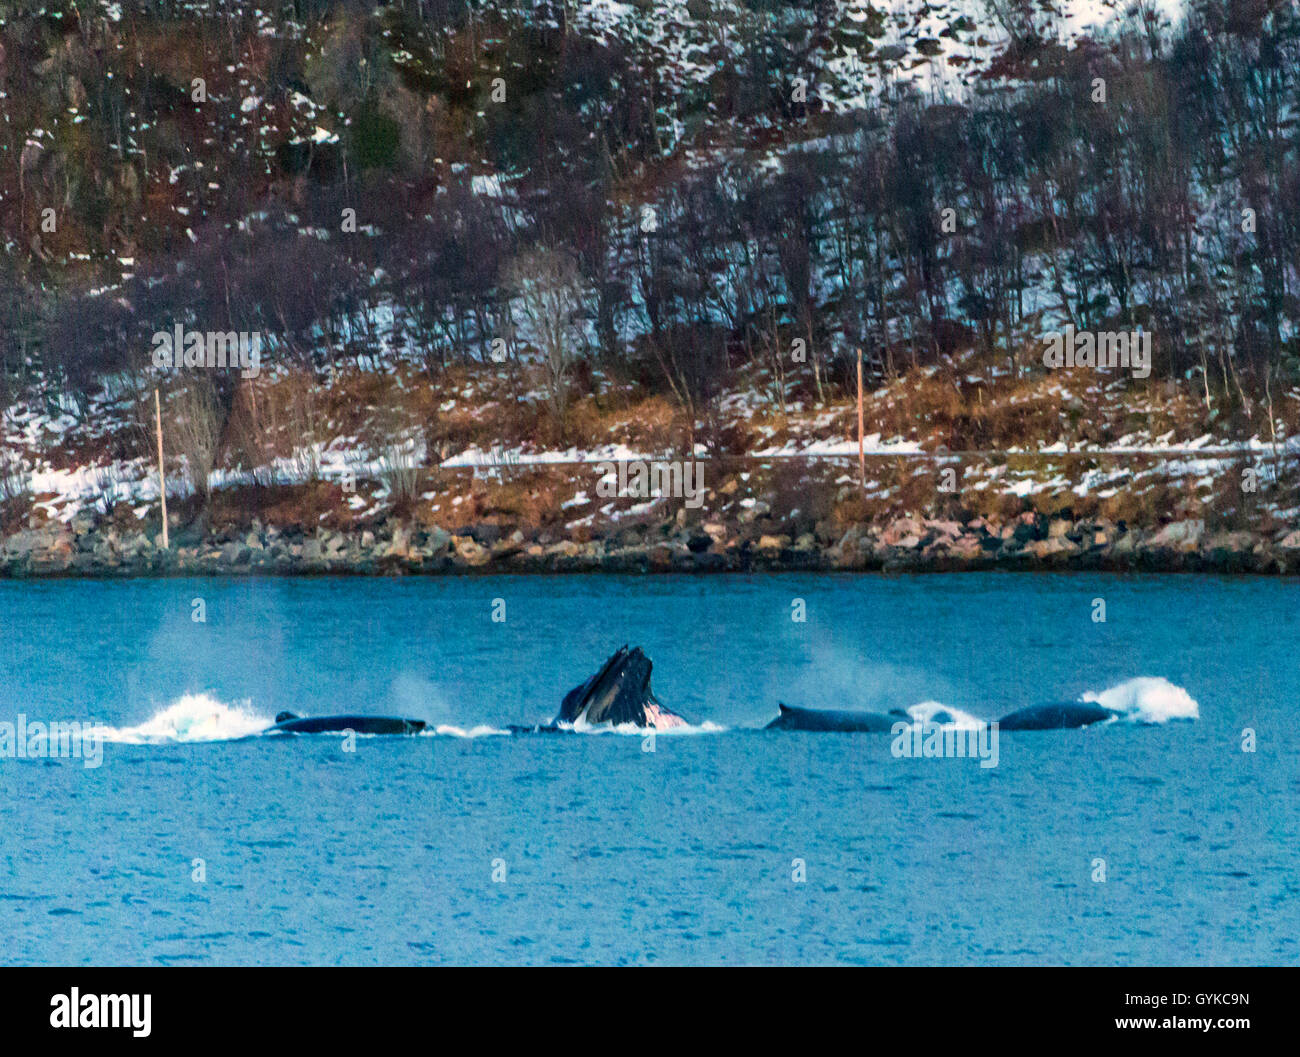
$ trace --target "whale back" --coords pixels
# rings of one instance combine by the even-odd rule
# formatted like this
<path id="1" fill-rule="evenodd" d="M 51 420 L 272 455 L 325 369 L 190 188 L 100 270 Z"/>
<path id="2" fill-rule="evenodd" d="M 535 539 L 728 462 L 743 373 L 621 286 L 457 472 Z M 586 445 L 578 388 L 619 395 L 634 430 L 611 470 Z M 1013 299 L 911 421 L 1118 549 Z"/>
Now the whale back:
<path id="1" fill-rule="evenodd" d="M 1043 730 L 1077 728 L 1114 718 L 1115 713 L 1095 703 L 1078 701 L 1030 706 L 1003 717 L 999 722 L 1000 730 Z"/>
<path id="2" fill-rule="evenodd" d="M 779 703 L 779 715 L 767 725 L 766 729 L 849 732 L 869 732 L 873 733 L 890 732 L 900 720 L 900 713 L 878 713 L 863 711 L 851 711 L 808 709 Z M 902 713 L 905 721 L 911 718 Z"/>
<path id="3" fill-rule="evenodd" d="M 409 735 L 420 733 L 427 728 L 427 721 L 394 716 L 347 714 L 310 717 L 300 717 L 290 712 L 283 712 L 278 715 L 276 724 L 267 730 L 267 734 L 310 734 L 352 731 L 357 734 Z"/>

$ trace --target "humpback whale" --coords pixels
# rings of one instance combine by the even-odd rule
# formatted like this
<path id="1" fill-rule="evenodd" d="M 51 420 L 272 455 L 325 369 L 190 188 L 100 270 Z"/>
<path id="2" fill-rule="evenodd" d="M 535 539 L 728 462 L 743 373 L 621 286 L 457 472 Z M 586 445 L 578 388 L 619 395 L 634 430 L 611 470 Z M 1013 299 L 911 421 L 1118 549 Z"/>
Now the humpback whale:
<path id="1" fill-rule="evenodd" d="M 900 710 L 883 713 L 860 711 L 807 709 L 779 703 L 780 714 L 763 729 L 772 730 L 780 729 L 787 730 L 888 733 L 899 722 L 909 723 L 913 721 L 911 716 Z"/>
<path id="2" fill-rule="evenodd" d="M 1078 728 L 1113 718 L 1118 714 L 1092 702 L 1068 702 L 1033 706 L 1018 710 L 1002 718 L 999 722 L 1000 730 L 1040 730 Z"/>
<path id="3" fill-rule="evenodd" d="M 576 725 L 625 724 L 662 730 L 685 726 L 688 722 L 658 701 L 650 686 L 652 662 L 639 647 L 630 649 L 625 645 L 614 653 L 595 674 L 564 696 L 559 714 L 551 724 L 552 729 L 562 723 Z"/>
<path id="4" fill-rule="evenodd" d="M 918 722 L 917 718 L 904 711 L 896 709 L 886 713 L 808 709 L 795 707 L 780 703 L 780 715 L 763 728 L 769 730 L 787 730 L 889 733 L 898 722 L 911 724 Z M 1039 730 L 1077 728 L 1113 718 L 1117 714 L 1097 704 L 1088 702 L 1071 702 L 1031 706 L 1011 713 L 997 722 L 1001 730 Z M 926 718 L 926 723 L 943 724 L 952 722 L 952 718 L 947 712 L 940 711 Z"/>
<path id="5" fill-rule="evenodd" d="M 262 733 L 269 734 L 311 734 L 351 730 L 358 734 L 407 735 L 416 734 L 426 729 L 426 721 L 398 717 L 366 715 L 340 715 L 320 717 L 300 717 L 289 711 L 283 711 L 277 714 L 274 725 Z"/>

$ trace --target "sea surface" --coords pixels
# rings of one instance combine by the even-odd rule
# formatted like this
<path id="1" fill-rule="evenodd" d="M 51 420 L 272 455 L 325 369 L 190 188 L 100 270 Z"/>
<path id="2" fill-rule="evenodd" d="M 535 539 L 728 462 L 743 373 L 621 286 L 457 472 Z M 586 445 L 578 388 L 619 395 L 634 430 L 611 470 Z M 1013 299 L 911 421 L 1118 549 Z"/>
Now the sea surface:
<path id="1" fill-rule="evenodd" d="M 945 576 L 566 577 L 0 582 L 0 722 L 93 721 L 104 726 L 103 760 L 0 758 L 0 962 L 69 964 L 816 963 L 915 964 L 1300 964 L 1300 582 L 1276 579 L 986 573 Z M 779 703 L 882 711 L 938 701 L 956 714 L 995 719 L 1018 707 L 1110 691 L 1128 718 L 1085 730 L 1001 733 L 996 767 L 971 759 L 897 758 L 889 734 L 762 732 Z M 499 734 L 507 726 L 551 719 L 562 696 L 623 643 L 640 644 L 653 660 L 657 697 L 692 721 L 686 733 Z M 430 720 L 441 733 L 405 738 L 259 737 L 278 711 L 395 713 Z"/>

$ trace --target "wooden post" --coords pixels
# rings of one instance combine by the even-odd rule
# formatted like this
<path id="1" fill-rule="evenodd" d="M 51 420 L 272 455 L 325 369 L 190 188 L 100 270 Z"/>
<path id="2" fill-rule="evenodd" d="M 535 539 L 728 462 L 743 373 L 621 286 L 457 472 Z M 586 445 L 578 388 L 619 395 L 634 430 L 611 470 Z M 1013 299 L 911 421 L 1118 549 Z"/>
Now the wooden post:
<path id="1" fill-rule="evenodd" d="M 166 499 L 166 487 L 163 457 L 163 448 L 159 391 L 156 387 L 154 395 L 155 399 L 155 419 L 157 443 L 160 496 L 161 505 L 163 549 L 169 549 L 169 532 Z"/>
<path id="2" fill-rule="evenodd" d="M 865 491 L 864 421 L 863 416 L 863 379 L 862 350 L 859 346 L 857 350 L 857 424 L 860 485 Z"/>

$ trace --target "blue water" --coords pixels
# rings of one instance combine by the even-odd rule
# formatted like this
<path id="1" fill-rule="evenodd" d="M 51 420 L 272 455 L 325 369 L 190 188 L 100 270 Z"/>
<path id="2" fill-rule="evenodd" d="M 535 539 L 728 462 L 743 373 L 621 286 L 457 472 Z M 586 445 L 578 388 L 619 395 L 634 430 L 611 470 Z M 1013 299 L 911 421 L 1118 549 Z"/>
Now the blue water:
<path id="1" fill-rule="evenodd" d="M 726 728 L 654 739 L 616 734 L 359 739 L 353 753 L 335 736 L 107 744 L 98 769 L 76 760 L 0 759 L 0 961 L 22 963 L 1199 963 L 1300 963 L 1300 664 L 1300 583 L 1284 580 L 992 574 L 908 577 L 522 578 L 0 583 L 0 720 L 98 720 L 121 731 L 158 730 L 178 715 L 235 735 L 276 713 L 398 712 L 465 729 L 548 720 L 562 695 L 623 642 L 640 643 L 654 660 L 657 696 L 693 721 Z M 1105 690 L 1136 676 L 1163 676 L 1199 702 L 1198 721 L 1002 735 L 996 768 L 968 759 L 895 759 L 886 736 L 758 732 L 781 700 L 812 706 L 888 709 L 933 700 L 991 719 L 1024 705 Z M 1242 752 L 1243 728 L 1256 731 L 1257 752 Z M 1107 622 L 1093 622 L 1093 599 L 1105 599 Z M 493 599 L 505 600 L 505 622 L 492 621 Z"/>

